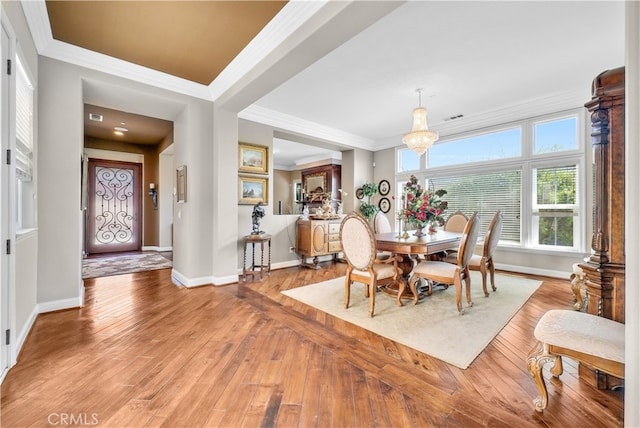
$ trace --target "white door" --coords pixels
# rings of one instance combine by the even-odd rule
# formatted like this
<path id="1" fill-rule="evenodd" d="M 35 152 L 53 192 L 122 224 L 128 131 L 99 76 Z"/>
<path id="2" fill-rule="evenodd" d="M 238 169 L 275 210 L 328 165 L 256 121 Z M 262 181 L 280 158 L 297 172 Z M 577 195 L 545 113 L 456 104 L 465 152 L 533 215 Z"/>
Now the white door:
<path id="1" fill-rule="evenodd" d="M 10 200 L 9 177 L 10 168 L 5 161 L 5 156 L 10 146 L 10 128 L 9 124 L 10 114 L 10 77 L 7 72 L 7 62 L 10 57 L 10 38 L 3 24 L 1 32 L 2 75 L 0 89 L 1 106 L 0 107 L 1 117 L 0 121 L 1 137 L 0 145 L 2 162 L 0 164 L 0 202 L 1 206 L 0 217 L 0 323 L 0 374 L 4 375 L 9 365 L 9 345 L 6 340 L 10 326 L 9 317 L 10 313 L 9 308 L 9 256 L 6 249 L 6 243 L 10 236 L 11 224 L 10 210 L 12 205 Z M 15 246 L 15 241 L 10 244 Z"/>

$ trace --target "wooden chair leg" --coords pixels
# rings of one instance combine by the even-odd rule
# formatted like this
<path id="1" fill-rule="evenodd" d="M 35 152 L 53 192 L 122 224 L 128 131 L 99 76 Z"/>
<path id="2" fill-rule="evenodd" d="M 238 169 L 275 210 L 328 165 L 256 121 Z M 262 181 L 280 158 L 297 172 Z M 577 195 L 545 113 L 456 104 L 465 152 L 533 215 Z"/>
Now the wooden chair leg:
<path id="1" fill-rule="evenodd" d="M 454 284 L 456 292 L 456 303 L 457 309 L 460 315 L 463 315 L 464 313 L 461 302 L 462 286 L 460 275 L 457 275 L 454 279 Z"/>
<path id="2" fill-rule="evenodd" d="M 485 297 L 486 297 L 490 296 L 487 290 L 487 283 L 486 285 L 487 279 L 487 270 L 486 265 L 483 261 L 480 265 L 479 269 L 482 277 L 482 284 L 483 290 Z"/>
<path id="3" fill-rule="evenodd" d="M 541 412 L 547 407 L 548 401 L 548 393 L 542 373 L 543 365 L 549 362 L 555 362 L 554 366 L 554 370 L 559 361 L 560 367 L 562 367 L 561 359 L 556 357 L 558 356 L 550 355 L 546 352 L 544 344 L 538 341 L 536 345 L 532 350 L 527 357 L 527 366 L 530 373 L 535 382 L 540 395 L 533 400 L 534 407 L 536 411 Z"/>
<path id="4" fill-rule="evenodd" d="M 375 279 L 373 282 L 368 285 L 369 295 L 369 317 L 373 317 L 375 305 L 376 284 L 376 283 Z"/>
<path id="5" fill-rule="evenodd" d="M 345 296 L 344 307 L 346 310 L 349 306 L 350 298 L 350 288 L 351 282 L 349 276 L 347 275 L 345 279 Z"/>
<path id="6" fill-rule="evenodd" d="M 465 284 L 466 298 L 468 306 L 472 308 L 473 304 L 471 297 L 471 283 L 470 272 L 467 266 L 464 270 L 463 273 L 462 272 L 465 282 Z"/>
<path id="7" fill-rule="evenodd" d="M 493 291 L 496 291 L 497 289 L 495 285 L 495 281 L 494 279 L 495 273 L 495 269 L 493 260 L 491 257 L 488 262 L 489 266 L 489 270 L 491 286 Z"/>
<path id="8" fill-rule="evenodd" d="M 397 306 L 403 306 L 403 304 L 401 300 L 401 297 L 405 291 L 406 287 L 405 279 L 401 278 L 394 278 L 394 281 L 396 281 L 398 285 L 397 304 Z"/>

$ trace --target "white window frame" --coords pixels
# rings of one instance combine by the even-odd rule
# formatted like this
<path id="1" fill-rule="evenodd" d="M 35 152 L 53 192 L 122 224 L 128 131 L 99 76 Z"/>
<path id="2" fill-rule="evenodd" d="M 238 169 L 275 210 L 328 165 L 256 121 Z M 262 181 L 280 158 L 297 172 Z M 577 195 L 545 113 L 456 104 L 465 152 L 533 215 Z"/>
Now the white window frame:
<path id="1" fill-rule="evenodd" d="M 441 143 L 499 131 L 517 126 L 522 127 L 522 155 L 517 157 L 431 168 L 425 167 L 426 157 L 422 155 L 420 171 L 397 172 L 398 159 L 396 154 L 396 189 L 399 182 L 408 180 L 411 175 L 415 175 L 422 183 L 429 178 L 490 173 L 517 169 L 521 169 L 521 203 L 520 226 L 521 233 L 520 244 L 512 241 L 501 241 L 499 246 L 542 252 L 567 252 L 584 253 L 589 251 L 586 247 L 588 217 L 591 212 L 588 208 L 586 195 L 590 186 L 586 179 L 586 118 L 584 109 L 577 108 L 513 122 L 494 126 L 475 131 L 462 133 L 441 138 Z M 535 169 L 574 164 L 578 166 L 578 174 L 576 178 L 577 190 L 577 217 L 574 217 L 574 247 L 562 247 L 537 244 L 537 218 L 534 220 L 534 208 L 536 195 L 534 187 L 535 181 L 533 176 Z M 534 124 L 564 119 L 568 117 L 577 117 L 577 134 L 578 147 L 574 150 L 534 154 Z M 406 149 L 402 146 L 395 150 Z"/>

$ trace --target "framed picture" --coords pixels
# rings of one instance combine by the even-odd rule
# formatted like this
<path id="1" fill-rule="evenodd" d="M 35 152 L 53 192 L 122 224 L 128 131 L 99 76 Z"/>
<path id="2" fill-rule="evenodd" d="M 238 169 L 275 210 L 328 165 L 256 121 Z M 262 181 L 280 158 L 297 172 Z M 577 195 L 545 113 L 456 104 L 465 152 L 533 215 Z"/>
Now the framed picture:
<path id="1" fill-rule="evenodd" d="M 391 204 L 389 199 L 385 197 L 384 197 L 382 198 L 381 198 L 378 204 L 379 209 L 385 214 L 389 212 Z"/>
<path id="2" fill-rule="evenodd" d="M 357 188 L 355 194 L 358 200 L 359 198 L 359 200 L 363 199 L 364 196 L 362 188 Z"/>
<path id="3" fill-rule="evenodd" d="M 253 205 L 259 202 L 266 204 L 268 203 L 268 179 L 266 178 L 254 176 L 239 176 L 239 204 L 244 205 Z"/>
<path id="4" fill-rule="evenodd" d="M 257 146 L 241 143 L 239 143 L 239 172 L 264 173 L 268 173 L 268 148 L 263 146 Z"/>
<path id="5" fill-rule="evenodd" d="M 182 165 L 176 169 L 176 198 L 178 203 L 185 203 L 187 200 L 187 169 L 186 165 Z"/>
<path id="6" fill-rule="evenodd" d="M 390 185 L 389 181 L 385 180 L 381 180 L 378 185 L 378 190 L 380 194 L 380 195 L 385 196 L 389 193 L 390 189 Z"/>

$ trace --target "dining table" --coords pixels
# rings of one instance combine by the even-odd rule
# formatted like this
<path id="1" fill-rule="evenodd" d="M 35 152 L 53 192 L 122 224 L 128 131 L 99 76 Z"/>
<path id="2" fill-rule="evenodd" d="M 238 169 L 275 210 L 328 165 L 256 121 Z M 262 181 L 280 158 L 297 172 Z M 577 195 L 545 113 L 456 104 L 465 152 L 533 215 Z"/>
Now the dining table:
<path id="1" fill-rule="evenodd" d="M 402 278 L 399 280 L 404 281 L 404 287 L 400 287 L 398 283 L 387 284 L 382 290 L 388 294 L 397 296 L 401 288 L 406 291 L 399 298 L 407 299 L 422 300 L 426 296 L 418 291 L 415 287 L 411 287 L 409 279 L 414 266 L 418 261 L 420 257 L 427 257 L 436 255 L 451 250 L 457 250 L 460 244 L 462 233 L 447 231 L 438 229 L 435 233 L 426 233 L 421 236 L 415 236 L 410 230 L 408 233 L 400 234 L 393 232 L 375 234 L 376 244 L 377 251 L 386 251 L 401 256 L 401 260 L 398 265 L 402 272 Z"/>

